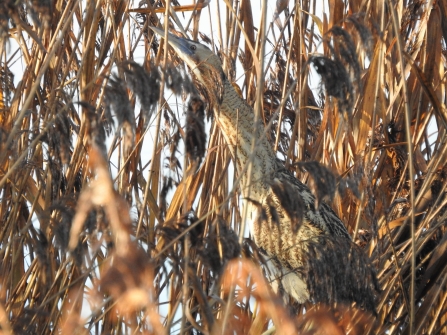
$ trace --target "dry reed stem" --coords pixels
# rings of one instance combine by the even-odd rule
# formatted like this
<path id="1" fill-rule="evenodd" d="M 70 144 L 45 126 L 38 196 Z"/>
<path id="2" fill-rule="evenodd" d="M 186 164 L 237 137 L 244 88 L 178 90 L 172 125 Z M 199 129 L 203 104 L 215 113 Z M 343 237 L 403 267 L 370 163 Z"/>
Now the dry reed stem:
<path id="1" fill-rule="evenodd" d="M 158 2 L 138 8 L 138 1 L 7 0 L 0 3 L 0 251 L 0 324 L 4 334 L 101 333 L 139 332 L 148 334 L 189 333 L 220 334 L 224 329 L 236 333 L 294 333 L 445 334 L 446 325 L 446 219 L 447 153 L 446 82 L 446 39 L 447 5 L 442 1 L 352 1 L 330 0 L 325 13 L 317 13 L 319 1 L 278 3 L 278 17 L 250 1 L 200 1 Z M 330 203 L 375 266 L 382 290 L 377 298 L 376 319 L 351 306 L 305 305 L 306 311 L 273 294 L 262 275 L 262 260 L 254 244 L 245 235 L 239 181 L 221 133 L 213 120 L 182 116 L 193 88 L 186 73 L 167 67 L 179 60 L 154 37 L 148 27 L 160 23 L 186 33 L 191 26 L 193 38 L 207 41 L 223 60 L 225 72 L 249 104 L 259 106 L 259 117 L 266 126 L 266 135 L 287 167 L 308 184 L 314 177 L 295 163 L 313 161 L 321 163 L 337 178 L 337 191 Z M 244 236 L 241 250 L 234 236 Z M 145 74 L 152 80 L 146 81 L 137 75 Z M 343 73 L 331 79 L 324 75 Z M 163 59 L 163 67 L 153 64 Z"/>

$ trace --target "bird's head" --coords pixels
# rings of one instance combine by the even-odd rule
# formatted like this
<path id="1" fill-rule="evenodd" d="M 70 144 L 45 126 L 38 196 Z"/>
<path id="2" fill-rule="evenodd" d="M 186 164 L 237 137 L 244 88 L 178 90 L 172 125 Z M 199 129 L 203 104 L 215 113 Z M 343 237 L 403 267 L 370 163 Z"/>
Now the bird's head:
<path id="1" fill-rule="evenodd" d="M 168 44 L 175 50 L 177 54 L 188 66 L 202 85 L 209 86 L 211 78 L 215 79 L 216 75 L 222 77 L 224 74 L 220 59 L 207 47 L 198 42 L 183 38 L 178 37 L 175 35 L 168 33 Z M 152 30 L 163 38 L 165 37 L 165 33 L 162 29 L 151 27 Z"/>
<path id="2" fill-rule="evenodd" d="M 224 89 L 223 83 L 226 78 L 219 58 L 208 48 L 202 44 L 185 38 L 178 37 L 172 34 L 168 34 L 168 44 L 172 47 L 180 58 L 188 65 L 195 77 L 196 87 L 209 103 L 212 108 L 221 103 Z M 165 37 L 164 32 L 162 29 L 151 27 L 152 30 L 163 38 Z"/>

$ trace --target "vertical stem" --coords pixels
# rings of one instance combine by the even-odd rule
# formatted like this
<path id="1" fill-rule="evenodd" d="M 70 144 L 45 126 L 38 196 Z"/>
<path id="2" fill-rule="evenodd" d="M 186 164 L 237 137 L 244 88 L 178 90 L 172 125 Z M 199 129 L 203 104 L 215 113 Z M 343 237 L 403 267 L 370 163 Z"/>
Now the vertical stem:
<path id="1" fill-rule="evenodd" d="M 410 295 L 410 313 L 409 334 L 414 335 L 415 298 L 415 272 L 416 268 L 415 249 L 415 230 L 414 201 L 415 197 L 414 192 L 414 181 L 413 150 L 410 123 L 410 116 L 411 118 L 408 93 L 405 78 L 405 71 L 402 42 L 400 34 L 397 14 L 392 2 L 393 1 L 388 0 L 388 4 L 392 15 L 393 27 L 396 37 L 401 74 L 402 86 L 404 98 L 405 114 L 405 129 L 408 152 L 408 165 L 410 189 L 410 205 L 411 203 L 410 212 L 411 218 L 410 222 L 411 236 L 411 272 Z"/>
<path id="2" fill-rule="evenodd" d="M 290 62 L 292 55 L 293 48 L 291 45 L 287 56 L 286 69 L 284 77 L 283 89 L 282 92 L 283 92 L 282 99 L 281 101 L 285 100 L 290 96 L 286 96 L 288 79 L 289 73 Z M 283 116 L 283 112 L 285 103 L 280 105 L 280 108 L 277 129 L 277 134 L 275 142 L 274 151 L 276 152 L 278 148 L 279 141 L 281 134 L 281 125 Z M 292 39 L 293 41 L 295 33 L 296 29 L 294 29 L 292 33 L 291 41 Z M 261 55 L 261 59 L 263 60 L 264 56 L 264 52 L 262 52 Z M 263 43 L 262 47 L 264 47 L 266 43 Z M 259 77 L 258 79 L 258 84 L 259 82 Z M 264 78 L 264 76 L 261 77 Z M 260 63 L 263 64 L 262 62 Z M 258 95 L 257 98 L 258 100 Z"/>
<path id="3" fill-rule="evenodd" d="M 258 133 L 256 128 L 259 127 L 259 121 L 261 112 L 264 82 L 264 69 L 263 65 L 264 61 L 265 45 L 265 38 L 261 37 L 259 40 L 261 44 L 259 66 L 260 71 L 258 72 L 256 97 L 254 109 L 254 127 L 253 136 Z M 225 328 L 231 310 L 234 288 L 233 284 L 229 291 L 229 296 L 223 320 L 222 334 L 225 334 Z M 260 28 L 260 34 L 265 34 L 267 25 L 266 18 L 267 4 L 267 0 L 263 0 L 261 10 L 262 14 Z M 252 160 L 248 160 L 248 164 L 246 184 L 241 187 L 247 190 L 246 198 L 250 198 L 250 192 L 251 176 L 253 167 Z M 239 243 L 242 243 L 247 219 L 248 206 L 244 206 L 239 234 Z M 253 153 L 256 146 L 257 138 L 254 138 L 251 147 L 251 153 Z M 232 274 L 237 276 L 237 273 Z"/>
<path id="4" fill-rule="evenodd" d="M 264 81 L 265 83 L 264 65 L 263 67 L 265 56 L 265 37 L 261 37 L 260 40 L 261 45 L 259 63 L 261 73 L 257 79 L 257 86 L 255 103 L 254 108 L 254 130 L 253 134 L 257 134 L 256 130 L 259 126 L 262 104 Z M 265 34 L 265 27 L 267 27 L 266 16 L 267 4 L 267 0 L 262 0 L 262 6 L 261 29 L 260 34 Z M 247 198 L 250 198 L 250 190 L 251 178 L 253 166 L 251 159 L 248 163 L 248 171 L 247 184 L 242 186 L 247 189 Z M 243 237 L 244 231 L 247 218 L 247 206 L 244 207 L 242 218 L 241 228 L 239 236 L 239 241 L 241 244 Z M 252 140 L 251 153 L 253 153 L 257 142 L 257 137 Z"/>

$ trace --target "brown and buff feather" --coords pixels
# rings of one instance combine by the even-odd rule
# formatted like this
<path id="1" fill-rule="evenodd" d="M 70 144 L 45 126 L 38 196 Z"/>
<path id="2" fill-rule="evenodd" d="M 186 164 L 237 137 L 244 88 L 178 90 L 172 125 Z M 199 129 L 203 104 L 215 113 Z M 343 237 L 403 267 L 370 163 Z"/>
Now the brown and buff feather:
<path id="1" fill-rule="evenodd" d="M 297 179 L 278 161 L 261 124 L 256 124 L 253 109 L 241 98 L 225 75 L 220 60 L 211 50 L 197 42 L 169 35 L 169 43 L 192 70 L 197 88 L 210 104 L 234 160 L 237 171 L 241 178 L 241 194 L 247 200 L 250 228 L 256 244 L 266 255 L 269 261 L 269 267 L 273 272 L 272 279 L 279 280 L 279 286 L 300 303 L 307 300 L 322 301 L 356 302 L 374 311 L 374 297 L 377 286 L 376 277 L 367 259 L 352 243 L 348 232 L 343 223 L 326 203 L 321 202 L 316 209 L 316 200 L 309 188 Z M 349 269 L 350 272 L 342 275 L 344 282 L 318 278 L 318 274 L 324 273 L 327 278 L 329 272 L 339 272 L 339 269 Z M 361 264 L 362 277 L 359 278 L 355 264 Z M 252 169 L 246 169 L 251 160 Z M 324 292 L 316 295 L 316 291 Z M 157 33 L 163 32 L 155 29 Z"/>

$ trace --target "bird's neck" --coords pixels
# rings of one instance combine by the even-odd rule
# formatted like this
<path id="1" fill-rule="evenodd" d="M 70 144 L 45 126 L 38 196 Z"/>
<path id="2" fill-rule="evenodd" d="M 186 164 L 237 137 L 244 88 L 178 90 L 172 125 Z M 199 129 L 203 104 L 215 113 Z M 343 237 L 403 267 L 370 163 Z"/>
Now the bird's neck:
<path id="1" fill-rule="evenodd" d="M 269 179 L 271 179 L 275 170 L 276 157 L 272 148 L 266 137 L 264 126 L 260 120 L 255 125 L 255 118 L 253 109 L 241 98 L 223 72 L 217 71 L 217 74 L 208 73 L 207 77 L 209 80 L 205 89 L 209 92 L 214 92 L 213 97 L 207 97 L 213 101 L 214 115 L 224 136 L 235 163 L 238 173 L 242 180 L 241 186 L 243 195 L 258 201 L 262 199 L 268 186 Z M 248 165 L 250 161 L 252 164 L 251 169 Z"/>

